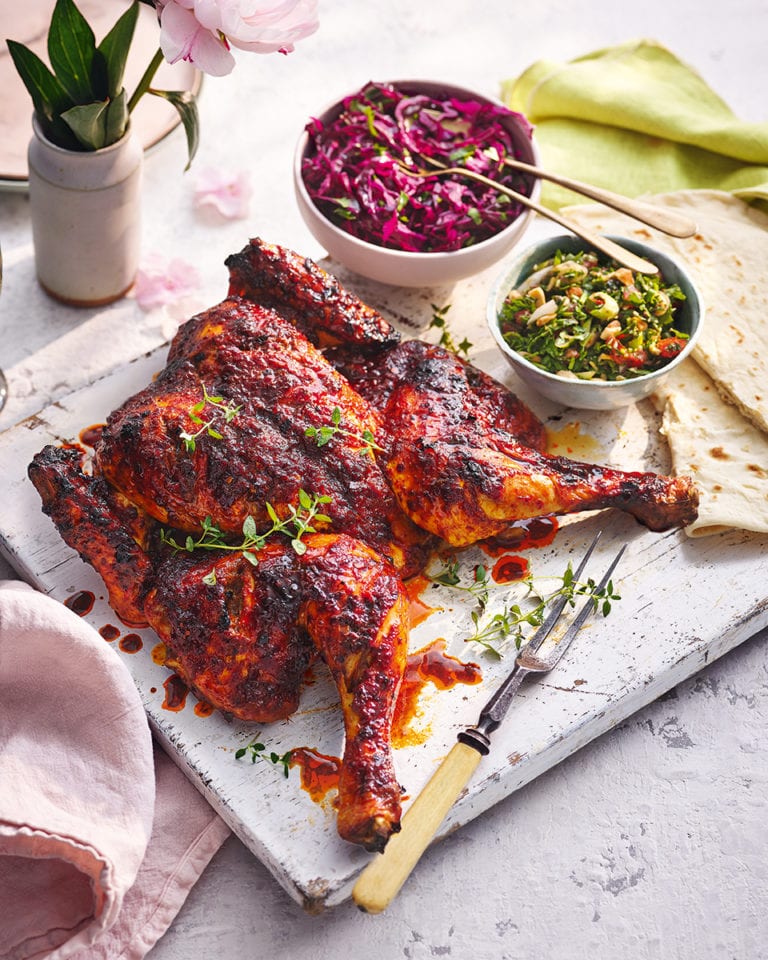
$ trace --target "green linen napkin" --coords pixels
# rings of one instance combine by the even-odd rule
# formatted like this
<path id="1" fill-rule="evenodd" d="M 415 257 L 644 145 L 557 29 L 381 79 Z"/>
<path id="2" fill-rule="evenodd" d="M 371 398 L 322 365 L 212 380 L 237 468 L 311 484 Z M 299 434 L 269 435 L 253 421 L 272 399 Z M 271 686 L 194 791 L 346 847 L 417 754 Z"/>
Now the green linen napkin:
<path id="1" fill-rule="evenodd" d="M 656 41 L 640 40 L 593 52 L 565 64 L 546 60 L 537 61 L 519 77 L 502 83 L 502 98 L 509 107 L 526 115 L 534 126 L 544 168 L 633 196 L 694 188 L 727 190 L 747 201 L 768 201 L 768 122 L 742 122 L 696 72 Z M 542 201 L 552 208 L 579 201 L 574 193 L 542 181 Z"/>

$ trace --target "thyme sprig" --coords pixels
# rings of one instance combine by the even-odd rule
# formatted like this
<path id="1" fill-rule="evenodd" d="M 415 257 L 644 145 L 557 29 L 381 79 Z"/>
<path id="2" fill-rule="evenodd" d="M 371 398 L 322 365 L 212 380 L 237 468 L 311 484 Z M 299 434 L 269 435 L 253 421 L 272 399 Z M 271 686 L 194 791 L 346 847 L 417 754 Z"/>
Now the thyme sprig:
<path id="1" fill-rule="evenodd" d="M 198 549 L 233 551 L 239 552 L 254 566 L 258 564 L 257 553 L 264 548 L 269 537 L 276 533 L 281 533 L 289 537 L 291 545 L 297 555 L 303 555 L 307 548 L 302 539 L 304 534 L 316 532 L 315 522 L 331 523 L 331 518 L 320 510 L 320 506 L 332 502 L 328 495 L 309 494 L 301 488 L 298 505 L 289 505 L 288 517 L 280 518 L 271 504 L 265 502 L 265 508 L 272 524 L 267 531 L 259 534 L 254 516 L 248 514 L 242 526 L 243 540 L 235 545 L 227 542 L 221 529 L 208 516 L 203 520 L 201 533 L 196 539 L 191 535 L 187 536 L 183 545 L 179 543 L 162 528 L 160 532 L 161 541 L 177 551 L 184 550 L 191 553 Z M 206 583 L 216 583 L 214 571 L 203 578 Z"/>
<path id="2" fill-rule="evenodd" d="M 481 564 L 475 567 L 470 582 L 462 583 L 458 561 L 454 558 L 446 563 L 443 569 L 429 577 L 432 582 L 467 593 L 477 599 L 477 607 L 470 614 L 474 629 L 472 635 L 466 638 L 466 642 L 474 642 L 484 647 L 488 653 L 500 659 L 499 646 L 511 640 L 519 650 L 530 631 L 542 624 L 548 609 L 558 598 L 565 597 L 571 607 L 575 606 L 577 597 L 590 594 L 595 610 L 606 616 L 610 613 L 612 601 L 620 599 L 611 581 L 600 591 L 596 591 L 596 583 L 592 578 L 582 581 L 576 579 L 570 561 L 562 576 L 535 577 L 530 574 L 518 581 L 525 592 L 519 601 L 506 603 L 503 608 L 486 619 L 484 617 L 493 584 L 489 571 Z M 558 587 L 548 592 L 539 589 L 541 581 L 558 581 Z M 533 603 L 524 609 L 527 600 Z"/>
<path id="3" fill-rule="evenodd" d="M 359 453 L 369 456 L 373 459 L 376 451 L 381 452 L 383 448 L 376 443 L 373 432 L 368 429 L 359 432 L 353 431 L 341 426 L 341 411 L 339 407 L 334 407 L 331 416 L 331 423 L 317 427 L 308 427 L 305 431 L 305 436 L 315 440 L 317 446 L 322 447 L 326 445 L 335 437 L 340 434 L 361 442 Z"/>
<path id="4" fill-rule="evenodd" d="M 459 562 L 455 557 L 446 563 L 445 567 L 435 575 L 428 574 L 430 581 L 470 594 L 477 600 L 478 607 L 481 613 L 485 610 L 488 602 L 492 582 L 489 571 L 483 564 L 479 564 L 474 567 L 473 578 L 468 585 L 462 584 L 459 572 Z"/>
<path id="5" fill-rule="evenodd" d="M 534 577 L 530 574 L 520 581 L 526 591 L 521 602 L 510 602 L 483 623 L 481 611 L 476 610 L 470 613 L 475 632 L 465 640 L 483 646 L 488 653 L 500 659 L 499 645 L 512 640 L 518 651 L 532 630 L 540 626 L 550 605 L 563 596 L 569 606 L 575 607 L 577 596 L 589 595 L 595 611 L 606 617 L 612 609 L 612 602 L 622 598 L 616 593 L 611 579 L 602 590 L 597 590 L 597 585 L 593 578 L 582 581 L 576 579 L 570 561 L 561 577 Z M 559 580 L 561 585 L 549 592 L 541 592 L 536 584 L 545 580 Z M 534 605 L 525 609 L 520 605 L 531 599 Z"/>
<path id="6" fill-rule="evenodd" d="M 282 766 L 285 778 L 289 777 L 290 764 L 292 757 L 292 752 L 290 749 L 281 755 L 274 751 L 267 752 L 267 746 L 257 738 L 246 746 L 238 749 L 235 753 L 235 759 L 239 760 L 249 754 L 252 763 L 256 763 L 257 760 L 264 760 L 270 762 L 276 766 Z"/>
<path id="7" fill-rule="evenodd" d="M 446 315 L 451 308 L 450 304 L 441 308 L 434 304 L 430 304 L 433 314 L 432 319 L 429 325 L 429 329 L 439 329 L 441 334 L 438 343 L 446 349 L 457 354 L 463 354 L 466 360 L 469 358 L 469 351 L 473 345 L 466 337 L 457 345 L 451 331 L 448 326 Z"/>
<path id="8" fill-rule="evenodd" d="M 190 453 L 195 452 L 197 439 L 204 434 L 214 439 L 223 439 L 222 434 L 212 426 L 223 417 L 226 424 L 234 420 L 242 408 L 242 405 L 235 405 L 228 402 L 222 397 L 208 394 L 205 384 L 201 384 L 203 394 L 202 399 L 193 405 L 188 412 L 188 416 L 192 423 L 199 426 L 198 430 L 194 432 L 184 430 L 180 432 L 180 437 L 184 443 L 186 451 Z M 212 416 L 205 422 L 201 415 L 208 406 L 215 408 Z"/>

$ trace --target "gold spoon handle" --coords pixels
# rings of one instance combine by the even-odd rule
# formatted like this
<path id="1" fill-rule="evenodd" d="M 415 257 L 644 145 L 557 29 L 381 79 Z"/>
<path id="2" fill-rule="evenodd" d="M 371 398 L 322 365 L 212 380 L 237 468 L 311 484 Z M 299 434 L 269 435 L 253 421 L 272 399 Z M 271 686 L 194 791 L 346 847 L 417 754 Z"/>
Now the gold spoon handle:
<path id="1" fill-rule="evenodd" d="M 353 900 L 363 910 L 370 913 L 378 913 L 385 909 L 394 898 L 416 865 L 450 809 L 463 790 L 479 763 L 481 755 L 476 749 L 462 742 L 456 743 L 403 817 L 400 832 L 391 836 L 383 853 L 376 856 L 362 872 L 352 891 Z"/>
<path id="2" fill-rule="evenodd" d="M 697 231 L 697 224 L 689 218 L 675 212 L 669 211 L 655 205 L 626 197 L 620 194 L 557 174 L 551 173 L 533 165 L 506 157 L 504 161 L 506 166 L 531 174 L 539 178 L 548 180 L 599 202 L 669 235 L 681 238 L 693 236 Z"/>
<path id="3" fill-rule="evenodd" d="M 591 246 L 625 266 L 636 272 L 646 274 L 658 274 L 658 267 L 605 237 L 570 221 L 565 217 L 539 204 L 528 197 L 513 190 L 498 182 L 479 173 L 462 168 L 442 167 L 433 171 L 420 171 L 404 167 L 407 172 L 413 175 L 426 177 L 446 175 L 460 175 L 483 183 L 515 200 L 556 223 L 583 239 Z"/>

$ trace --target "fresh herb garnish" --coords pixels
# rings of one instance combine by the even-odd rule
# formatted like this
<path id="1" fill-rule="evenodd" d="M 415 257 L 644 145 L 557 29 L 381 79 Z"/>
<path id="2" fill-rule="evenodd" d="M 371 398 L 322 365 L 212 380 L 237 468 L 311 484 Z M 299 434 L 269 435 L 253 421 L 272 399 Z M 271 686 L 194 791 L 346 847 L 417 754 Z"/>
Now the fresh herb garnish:
<path id="1" fill-rule="evenodd" d="M 322 447 L 329 443 L 333 438 L 340 434 L 361 442 L 360 453 L 374 458 L 374 451 L 382 451 L 382 447 L 376 443 L 373 432 L 368 429 L 358 432 L 350 430 L 341 426 L 341 409 L 335 406 L 331 415 L 331 423 L 318 427 L 308 427 L 305 431 L 305 436 L 315 440 L 317 446 Z"/>
<path id="2" fill-rule="evenodd" d="M 570 606 L 574 606 L 578 595 L 592 594 L 593 606 L 605 616 L 611 612 L 611 601 L 621 599 L 615 592 L 611 580 L 602 591 L 595 591 L 596 583 L 591 578 L 585 581 L 576 580 L 570 562 L 561 577 L 535 577 L 530 573 L 519 582 L 526 592 L 520 601 L 506 604 L 502 609 L 483 621 L 493 582 L 487 568 L 481 563 L 474 568 L 471 581 L 462 584 L 458 561 L 454 557 L 436 574 L 428 576 L 432 582 L 467 593 L 477 600 L 477 608 L 470 613 L 475 630 L 465 641 L 481 644 L 493 657 L 502 658 L 497 645 L 512 639 L 519 650 L 527 636 L 526 626 L 536 628 L 543 622 L 548 607 L 560 597 L 565 597 Z M 550 592 L 542 592 L 537 585 L 543 580 L 560 582 L 558 587 Z M 527 600 L 532 603 L 526 610 L 522 606 Z"/>
<path id="3" fill-rule="evenodd" d="M 456 344 L 454 337 L 447 324 L 446 314 L 451 308 L 450 304 L 441 308 L 431 303 L 431 308 L 433 312 L 432 320 L 429 325 L 429 329 L 436 329 L 440 330 L 440 334 L 439 345 L 452 352 L 458 354 L 463 354 L 466 360 L 469 356 L 469 351 L 473 346 L 472 342 L 465 337 L 460 343 Z"/>
<path id="4" fill-rule="evenodd" d="M 465 641 L 481 644 L 493 657 L 502 658 L 497 645 L 512 639 L 518 651 L 527 637 L 526 625 L 535 629 L 543 622 L 548 607 L 558 598 L 565 597 L 571 607 L 575 606 L 577 596 L 589 594 L 595 610 L 607 617 L 611 610 L 611 602 L 621 598 L 614 591 L 613 582 L 609 581 L 603 590 L 597 590 L 595 581 L 591 578 L 585 581 L 576 581 L 570 561 L 562 577 L 534 577 L 530 574 L 520 582 L 527 589 L 522 601 L 531 600 L 534 604 L 526 610 L 518 603 L 509 603 L 483 623 L 481 610 L 472 611 L 471 616 L 475 631 Z M 540 580 L 560 580 L 560 586 L 550 592 L 541 592 L 536 585 Z"/>
<path id="5" fill-rule="evenodd" d="M 481 564 L 475 566 L 473 573 L 473 580 L 467 585 L 462 584 L 458 569 L 459 565 L 457 558 L 452 558 L 440 572 L 434 575 L 428 575 L 432 582 L 466 592 L 476 598 L 480 612 L 484 611 L 488 602 L 490 589 L 492 582 L 487 568 Z"/>
<path id="6" fill-rule="evenodd" d="M 269 537 L 276 533 L 281 533 L 289 537 L 293 549 L 299 556 L 306 552 L 306 545 L 302 540 L 303 534 L 316 532 L 314 521 L 330 523 L 332 518 L 318 510 L 320 506 L 332 502 L 328 495 L 309 494 L 301 488 L 298 506 L 290 505 L 288 516 L 281 519 L 268 501 L 264 506 L 273 525 L 266 532 L 259 534 L 254 516 L 247 516 L 242 526 L 243 540 L 237 544 L 229 544 L 220 528 L 208 516 L 203 520 L 201 533 L 197 539 L 188 534 L 184 544 L 180 544 L 162 528 L 160 532 L 161 541 L 178 551 L 184 550 L 191 553 L 197 549 L 218 550 L 239 552 L 254 566 L 258 564 L 257 553 L 264 548 Z M 215 577 L 210 574 L 204 580 L 208 583 L 215 583 Z"/>
<path id="7" fill-rule="evenodd" d="M 196 448 L 196 440 L 204 433 L 214 439 L 222 439 L 222 434 L 214 428 L 213 424 L 223 418 L 227 424 L 234 420 L 242 408 L 242 405 L 234 405 L 229 403 L 222 397 L 208 394 L 205 384 L 201 384 L 203 396 L 201 400 L 194 404 L 187 415 L 194 425 L 199 425 L 199 429 L 193 433 L 189 431 L 181 431 L 180 436 L 188 453 L 194 452 Z M 204 422 L 201 415 L 207 406 L 214 407 L 214 415 Z"/>
<path id="8" fill-rule="evenodd" d="M 277 766 L 282 766 L 284 776 L 288 779 L 292 753 L 291 749 L 281 755 L 274 751 L 268 751 L 265 744 L 256 739 L 246 746 L 238 749 L 235 753 L 235 759 L 239 760 L 249 754 L 252 763 L 256 763 L 257 760 L 266 760 Z"/>

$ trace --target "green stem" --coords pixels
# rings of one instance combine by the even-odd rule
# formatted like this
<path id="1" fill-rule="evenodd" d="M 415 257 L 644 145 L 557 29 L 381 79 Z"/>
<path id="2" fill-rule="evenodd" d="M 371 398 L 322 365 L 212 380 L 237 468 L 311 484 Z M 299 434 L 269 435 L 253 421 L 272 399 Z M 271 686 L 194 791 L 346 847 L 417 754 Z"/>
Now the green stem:
<path id="1" fill-rule="evenodd" d="M 163 61 L 163 56 L 162 51 L 158 49 L 149 65 L 140 80 L 128 103 L 128 112 L 131 113 L 140 99 L 149 89 L 152 81 L 160 65 Z"/>

